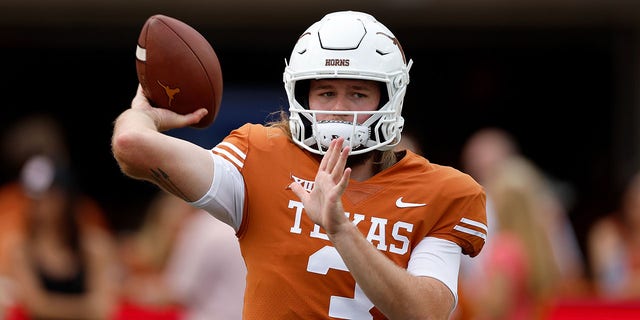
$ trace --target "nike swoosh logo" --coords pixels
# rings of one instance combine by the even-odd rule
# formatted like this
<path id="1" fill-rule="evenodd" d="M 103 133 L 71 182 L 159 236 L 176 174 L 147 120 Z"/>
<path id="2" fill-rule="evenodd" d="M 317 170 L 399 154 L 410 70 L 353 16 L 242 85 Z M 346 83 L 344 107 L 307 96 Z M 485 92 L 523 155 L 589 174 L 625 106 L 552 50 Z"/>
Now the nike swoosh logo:
<path id="1" fill-rule="evenodd" d="M 406 202 L 402 201 L 403 197 L 401 197 L 396 200 L 396 206 L 399 208 L 408 208 L 417 207 L 426 206 L 426 203 L 414 203 Z"/>

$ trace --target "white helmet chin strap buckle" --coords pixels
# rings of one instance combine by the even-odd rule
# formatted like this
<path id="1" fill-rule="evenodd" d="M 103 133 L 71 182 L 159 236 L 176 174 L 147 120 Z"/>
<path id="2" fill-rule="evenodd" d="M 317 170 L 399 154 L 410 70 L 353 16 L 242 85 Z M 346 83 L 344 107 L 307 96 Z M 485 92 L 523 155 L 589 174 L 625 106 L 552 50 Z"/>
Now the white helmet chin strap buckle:
<path id="1" fill-rule="evenodd" d="M 352 123 L 348 121 L 334 120 L 330 120 L 326 121 L 319 121 L 315 126 L 316 137 L 317 141 L 324 149 L 328 148 L 332 140 L 341 137 L 345 138 L 344 145 L 349 145 L 353 150 L 366 145 L 366 143 L 369 139 L 369 127 Z"/>

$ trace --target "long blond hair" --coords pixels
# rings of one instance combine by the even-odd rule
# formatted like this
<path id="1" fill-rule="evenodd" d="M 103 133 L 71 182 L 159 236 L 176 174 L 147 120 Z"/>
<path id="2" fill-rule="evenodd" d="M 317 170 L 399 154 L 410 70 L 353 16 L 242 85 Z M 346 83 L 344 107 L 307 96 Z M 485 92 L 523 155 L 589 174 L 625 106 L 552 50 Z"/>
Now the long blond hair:
<path id="1" fill-rule="evenodd" d="M 502 163 L 500 169 L 489 183 L 495 210 L 498 230 L 510 232 L 518 236 L 526 248 L 530 262 L 531 267 L 528 280 L 528 285 L 531 293 L 536 297 L 544 300 L 555 289 L 559 279 L 559 269 L 554 257 L 550 241 L 543 227 L 547 213 L 544 205 L 546 196 L 549 191 L 545 179 L 534 165 L 528 160 L 522 157 L 514 156 Z"/>

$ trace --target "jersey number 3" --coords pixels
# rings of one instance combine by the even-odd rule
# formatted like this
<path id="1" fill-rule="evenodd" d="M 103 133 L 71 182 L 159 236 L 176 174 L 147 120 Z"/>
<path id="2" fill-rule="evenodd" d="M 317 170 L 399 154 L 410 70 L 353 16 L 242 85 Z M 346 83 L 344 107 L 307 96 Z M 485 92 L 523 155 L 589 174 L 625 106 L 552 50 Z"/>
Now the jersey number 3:
<path id="1" fill-rule="evenodd" d="M 329 311 L 329 316 L 342 319 L 372 319 L 372 315 L 369 312 L 374 306 L 356 282 L 354 290 L 354 298 L 335 296 L 331 296 Z M 310 256 L 308 262 L 307 271 L 313 273 L 326 275 L 329 269 L 334 269 L 348 272 L 347 268 L 339 254 L 335 248 L 331 246 L 325 246 Z"/>

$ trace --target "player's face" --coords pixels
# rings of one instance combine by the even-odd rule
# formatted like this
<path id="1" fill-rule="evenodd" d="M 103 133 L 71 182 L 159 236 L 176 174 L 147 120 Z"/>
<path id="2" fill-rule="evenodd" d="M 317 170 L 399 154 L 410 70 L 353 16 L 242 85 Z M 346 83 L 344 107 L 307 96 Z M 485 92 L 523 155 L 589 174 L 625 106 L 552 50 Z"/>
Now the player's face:
<path id="1" fill-rule="evenodd" d="M 373 81 L 350 79 L 320 79 L 320 80 L 310 80 L 309 103 L 309 109 L 314 110 L 341 111 L 374 111 L 378 108 L 381 96 L 379 83 Z M 334 120 L 353 121 L 353 115 L 317 114 L 317 120 Z M 357 123 L 361 123 L 371 116 L 364 114 L 358 116 Z"/>

